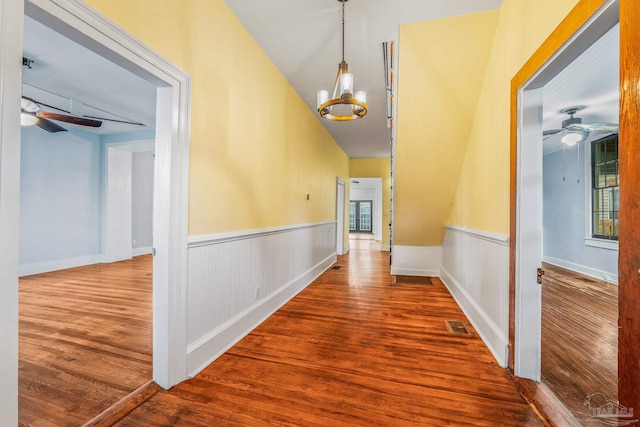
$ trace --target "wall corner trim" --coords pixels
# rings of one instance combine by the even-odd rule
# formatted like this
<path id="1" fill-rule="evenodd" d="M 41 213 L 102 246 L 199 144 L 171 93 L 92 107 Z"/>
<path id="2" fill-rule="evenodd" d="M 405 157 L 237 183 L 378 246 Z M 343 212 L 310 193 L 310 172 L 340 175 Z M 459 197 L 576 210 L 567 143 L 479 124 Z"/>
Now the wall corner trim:
<path id="1" fill-rule="evenodd" d="M 401 246 L 395 245 L 391 248 L 393 252 L 391 270 L 391 275 L 406 275 L 421 276 L 436 277 L 440 275 L 440 269 L 442 261 L 442 246 Z"/>
<path id="2" fill-rule="evenodd" d="M 475 237 L 490 241 L 491 242 L 507 246 L 509 245 L 509 234 L 503 234 L 483 231 L 455 225 L 447 224 L 445 229 L 457 231 L 468 235 L 472 237 Z"/>
<path id="3" fill-rule="evenodd" d="M 247 239 L 251 239 L 257 237 L 270 235 L 284 233 L 300 229 L 309 228 L 330 224 L 336 224 L 335 220 L 327 221 L 312 223 L 290 225 L 246 230 L 241 231 L 225 232 L 203 235 L 190 236 L 188 239 L 188 247 L 190 248 L 234 241 Z"/>

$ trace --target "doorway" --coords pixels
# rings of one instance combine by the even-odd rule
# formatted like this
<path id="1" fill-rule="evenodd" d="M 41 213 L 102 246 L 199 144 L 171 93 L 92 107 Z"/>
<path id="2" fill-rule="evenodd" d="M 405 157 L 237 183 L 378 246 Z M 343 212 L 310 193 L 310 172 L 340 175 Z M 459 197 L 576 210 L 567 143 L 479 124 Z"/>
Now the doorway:
<path id="1" fill-rule="evenodd" d="M 336 192 L 337 196 L 336 205 L 336 251 L 337 255 L 343 255 L 345 252 L 344 236 L 345 226 L 345 181 L 340 178 L 337 178 L 337 185 Z"/>
<path id="2" fill-rule="evenodd" d="M 548 216 L 553 213 L 553 207 L 543 189 L 543 170 L 552 164 L 551 159 L 544 159 L 543 144 L 543 132 L 548 129 L 543 126 L 544 87 L 564 69 L 604 36 L 622 20 L 619 1 L 602 1 L 596 5 L 576 7 L 555 32 L 563 35 L 554 40 L 548 39 L 525 67 L 512 79 L 512 104 L 511 175 L 511 262 L 510 279 L 512 294 L 511 305 L 510 344 L 512 348 L 510 365 L 517 376 L 539 381 L 541 377 L 542 307 L 546 273 L 536 274 L 544 258 L 560 258 L 550 253 L 551 234 L 545 234 L 545 224 L 543 212 Z M 568 156 L 568 147 L 561 147 L 554 169 L 564 183 L 570 179 L 568 166 L 572 165 L 571 178 L 574 184 L 580 184 L 580 188 L 568 193 L 572 196 L 580 195 L 584 198 L 574 222 L 582 215 L 580 237 L 584 241 L 600 237 L 590 232 L 603 210 L 593 210 L 585 201 L 591 202 L 595 190 L 587 186 L 590 163 L 586 158 L 596 140 L 608 136 L 591 132 L 596 128 L 589 128 Z M 625 379 L 624 370 L 634 370 L 622 358 L 626 345 L 621 340 L 618 353 L 621 359 L 616 367 L 620 367 L 619 378 Z M 557 209 L 556 213 L 565 219 L 565 230 L 573 223 L 566 210 Z M 616 133 L 618 120 L 622 126 L 624 113 L 622 109 L 615 117 Z M 614 277 L 614 273 L 601 275 L 604 283 Z M 560 136 L 567 135 L 571 129 L 562 127 Z M 634 396 L 626 401 L 619 395 L 621 403 L 633 403 Z M 620 203 L 620 212 L 624 215 L 625 203 Z M 568 267 L 579 262 L 570 260 L 564 267 Z M 621 153 L 627 147 L 621 138 Z M 621 296 L 625 287 L 621 279 L 620 284 Z M 600 59 L 609 67 L 612 62 Z M 621 258 L 619 263 L 621 271 L 624 264 Z M 620 391 L 626 387 L 622 384 L 618 384 Z M 583 404 L 588 396 L 581 396 Z M 600 221 L 604 230 L 606 221 Z M 616 227 L 612 220 L 610 230 Z M 587 265 L 595 266 L 591 259 Z M 584 274 L 594 275 L 593 270 Z M 563 143 L 571 143 L 569 137 Z M 582 363 L 591 363 L 589 358 Z M 623 310 L 620 306 L 620 317 Z"/>
<path id="3" fill-rule="evenodd" d="M 371 202 L 370 209 L 370 219 L 364 219 L 365 230 L 369 225 L 365 222 L 370 221 L 370 230 L 360 231 L 373 235 L 373 239 L 377 241 L 382 241 L 382 220 L 383 216 L 382 183 L 382 178 L 350 178 L 350 190 L 349 194 L 350 202 L 350 216 L 349 233 L 353 234 L 351 220 L 359 219 L 354 211 L 355 216 L 351 216 L 351 203 L 355 202 L 366 201 Z M 357 225 L 354 221 L 353 226 Z M 363 226 L 358 228 L 362 230 Z"/>
<path id="4" fill-rule="evenodd" d="M 373 223 L 372 209 L 373 201 L 369 200 L 363 200 L 359 201 L 350 201 L 349 207 L 349 233 L 372 233 L 373 231 L 372 223 Z"/>
<path id="5" fill-rule="evenodd" d="M 0 58 L 18 58 L 22 53 L 23 28 L 22 23 L 25 14 L 148 81 L 156 86 L 156 141 L 157 147 L 154 198 L 154 243 L 156 254 L 153 265 L 153 379 L 163 387 L 168 388 L 186 378 L 186 275 L 189 130 L 190 79 L 188 75 L 99 15 L 86 4 L 68 0 L 45 0 L 34 3 L 11 2 L 11 7 L 0 8 L 0 20 L 8 43 L 0 43 Z M 20 173 L 20 127 L 16 105 L 20 105 L 21 70 L 19 64 L 3 60 L 0 107 L 3 119 L 1 145 L 2 153 L 0 215 L 3 225 L 0 229 L 0 253 L 2 253 L 3 301 L 0 307 L 3 322 L 7 327 L 1 329 L 7 357 L 3 357 L 3 381 L 0 385 L 0 395 L 8 397 L 0 403 L 1 423 L 10 425 L 17 424 L 17 369 L 10 368 L 17 365 L 17 324 L 19 197 L 19 181 L 15 179 Z"/>

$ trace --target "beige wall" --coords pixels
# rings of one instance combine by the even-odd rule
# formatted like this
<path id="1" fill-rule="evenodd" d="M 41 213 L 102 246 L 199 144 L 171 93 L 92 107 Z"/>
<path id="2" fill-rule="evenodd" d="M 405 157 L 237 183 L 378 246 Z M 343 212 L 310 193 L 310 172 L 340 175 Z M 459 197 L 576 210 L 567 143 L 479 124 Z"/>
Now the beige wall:
<path id="1" fill-rule="evenodd" d="M 382 240 L 381 244 L 384 246 L 389 246 L 390 236 L 389 230 L 391 191 L 391 162 L 390 158 L 367 158 L 363 159 L 350 159 L 350 175 L 354 178 L 382 178 L 382 209 L 383 213 L 382 224 Z"/>
<path id="2" fill-rule="evenodd" d="M 409 246 L 439 246 L 442 242 L 446 220 L 449 216 L 478 102 L 490 53 L 499 12 L 491 11 L 401 26 L 399 34 L 398 105 L 394 208 L 394 245 Z"/>
<path id="3" fill-rule="evenodd" d="M 189 73 L 192 79 L 191 162 L 190 174 L 189 229 L 190 235 L 335 220 L 336 176 L 348 181 L 350 160 L 319 122 L 316 114 L 309 109 L 228 8 L 222 0 L 195 1 L 173 0 L 87 0 L 91 5 L 146 44 Z"/>
<path id="4" fill-rule="evenodd" d="M 576 4 L 578 0 L 547 0 L 539 1 L 505 0 L 501 8 L 494 42 L 475 117 L 454 202 L 448 222 L 452 224 L 487 231 L 509 234 L 509 210 L 510 98 L 510 83 L 512 78 L 547 37 Z"/>
<path id="5" fill-rule="evenodd" d="M 412 246 L 441 246 L 446 223 L 480 230 L 509 234 L 509 166 L 510 80 L 575 5 L 578 0 L 543 0 L 539 1 L 505 0 L 499 10 L 401 26 L 399 40 L 398 114 L 394 225 L 394 244 Z"/>

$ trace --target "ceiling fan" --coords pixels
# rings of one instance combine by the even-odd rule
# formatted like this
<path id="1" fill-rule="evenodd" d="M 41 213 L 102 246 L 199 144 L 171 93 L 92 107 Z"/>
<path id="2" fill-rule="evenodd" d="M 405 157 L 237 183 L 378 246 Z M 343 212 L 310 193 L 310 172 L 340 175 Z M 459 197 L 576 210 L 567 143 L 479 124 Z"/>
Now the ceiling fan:
<path id="1" fill-rule="evenodd" d="M 582 118 L 573 116 L 578 112 L 586 107 L 583 106 L 574 106 L 561 110 L 561 112 L 569 115 L 569 118 L 562 120 L 562 129 L 552 129 L 543 131 L 543 140 L 546 140 L 553 135 L 563 133 L 562 141 L 568 145 L 572 145 L 579 141 L 586 139 L 591 134 L 597 134 L 618 133 L 618 124 L 612 123 L 582 123 Z"/>
<path id="2" fill-rule="evenodd" d="M 26 97 L 22 97 L 21 102 L 21 123 L 26 125 L 30 124 L 34 124 L 48 132 L 53 133 L 68 130 L 50 120 L 61 121 L 78 125 L 94 127 L 100 127 L 103 121 L 65 114 L 41 111 L 40 104 L 50 108 L 56 109 L 68 113 L 68 112 L 46 104 L 40 103 L 31 98 Z"/>

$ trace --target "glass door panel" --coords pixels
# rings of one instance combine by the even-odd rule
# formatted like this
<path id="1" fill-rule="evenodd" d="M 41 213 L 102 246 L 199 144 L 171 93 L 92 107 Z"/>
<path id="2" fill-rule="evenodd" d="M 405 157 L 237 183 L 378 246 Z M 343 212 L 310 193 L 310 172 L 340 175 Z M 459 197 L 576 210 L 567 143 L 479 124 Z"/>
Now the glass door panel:
<path id="1" fill-rule="evenodd" d="M 371 199 L 366 201 L 350 201 L 349 218 L 349 232 L 360 232 L 371 233 L 373 232 L 372 227 L 372 203 Z"/>

